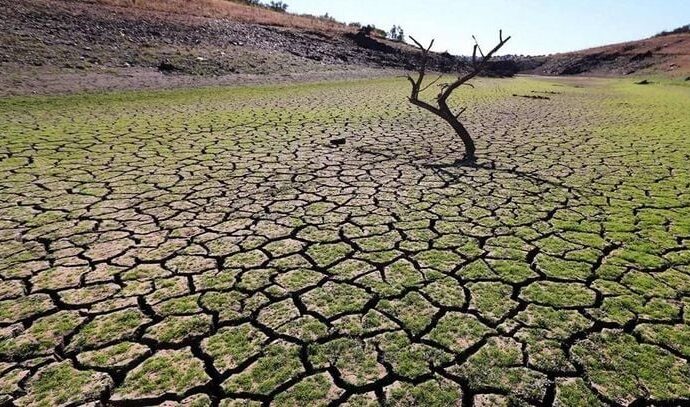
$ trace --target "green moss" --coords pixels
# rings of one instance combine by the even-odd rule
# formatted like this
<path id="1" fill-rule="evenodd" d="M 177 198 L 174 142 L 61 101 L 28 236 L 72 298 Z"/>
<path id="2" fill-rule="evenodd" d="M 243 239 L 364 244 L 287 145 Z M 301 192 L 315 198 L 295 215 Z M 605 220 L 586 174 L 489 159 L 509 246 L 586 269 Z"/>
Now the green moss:
<path id="1" fill-rule="evenodd" d="M 150 321 L 145 315 L 138 310 L 132 309 L 128 309 L 109 314 L 97 316 L 81 328 L 73 338 L 68 348 L 77 350 L 97 347 L 101 345 L 113 343 L 120 340 L 131 338 L 138 327 Z"/>
<path id="2" fill-rule="evenodd" d="M 383 265 L 388 264 L 394 261 L 402 256 L 401 252 L 397 250 L 387 250 L 389 251 L 367 252 L 361 252 L 354 255 L 358 259 L 364 260 L 372 264 L 379 265 Z"/>
<path id="3" fill-rule="evenodd" d="M 60 311 L 60 312 L 41 318 L 35 321 L 32 326 L 25 330 L 21 335 L 0 340 L 0 355 L 16 358 L 27 358 L 32 356 L 47 355 L 50 350 L 62 343 L 64 337 L 70 333 L 82 323 L 85 318 L 81 317 L 76 312 Z"/>
<path id="4" fill-rule="evenodd" d="M 384 269 L 384 274 L 387 282 L 398 289 L 398 287 L 403 288 L 412 287 L 420 285 L 424 281 L 424 277 L 414 266 L 411 262 L 404 260 L 399 260 Z"/>
<path id="5" fill-rule="evenodd" d="M 284 392 L 279 394 L 273 401 L 276 406 L 287 407 L 315 406 L 316 407 L 320 406 L 325 407 L 340 394 L 343 390 L 337 390 L 329 375 L 325 373 L 315 375 L 305 378 Z"/>
<path id="6" fill-rule="evenodd" d="M 431 373 L 431 367 L 440 365 L 453 359 L 452 355 L 448 353 L 427 345 L 418 343 L 412 343 L 404 333 L 400 332 L 393 332 L 376 337 L 374 340 L 382 352 L 384 360 L 392 366 L 394 373 L 410 379 L 414 379 L 420 376 Z"/>
<path id="7" fill-rule="evenodd" d="M 247 291 L 255 291 L 272 285 L 272 278 L 278 274 L 278 269 L 269 268 L 263 268 L 259 269 L 254 269 L 248 270 L 240 277 L 238 282 L 235 286 L 237 289 Z"/>
<path id="8" fill-rule="evenodd" d="M 672 325 L 650 324 L 640 324 L 635 328 L 635 332 L 639 334 L 647 342 L 666 346 L 680 353 L 686 357 L 690 357 L 690 326 L 682 324 Z"/>
<path id="9" fill-rule="evenodd" d="M 662 282 L 669 287 L 671 287 L 675 290 L 682 294 L 690 294 L 690 275 L 686 274 L 674 269 L 671 269 L 654 275 L 657 279 L 657 280 Z"/>
<path id="10" fill-rule="evenodd" d="M 262 405 L 261 402 L 252 400 L 245 399 L 241 399 L 232 397 L 233 398 L 229 398 L 221 400 L 219 404 L 220 407 L 259 407 Z"/>
<path id="11" fill-rule="evenodd" d="M 20 384 L 30 373 L 31 371 L 20 368 L 16 368 L 8 371 L 6 369 L 3 373 L 2 379 L 0 381 L 0 399 L 4 396 L 7 400 L 10 397 L 9 394 L 16 393 L 21 391 Z"/>
<path id="12" fill-rule="evenodd" d="M 101 393 L 112 387 L 112 381 L 106 374 L 76 370 L 69 361 L 63 361 L 58 363 L 54 363 L 42 368 L 29 380 L 27 395 L 20 400 L 22 405 L 48 406 L 72 404 L 80 404 L 93 401 L 97 401 L 100 397 Z"/>
<path id="13" fill-rule="evenodd" d="M 348 315 L 334 321 L 333 324 L 337 329 L 346 335 L 351 336 L 356 336 L 376 331 L 396 329 L 397 325 L 392 321 L 376 310 L 369 310 L 364 316 L 358 315 Z"/>
<path id="14" fill-rule="evenodd" d="M 552 372 L 562 375 L 576 373 L 576 370 L 570 362 L 566 354 L 562 348 L 562 340 L 558 339 L 551 339 L 551 332 L 547 330 L 533 329 L 521 329 L 516 333 L 515 338 L 527 344 L 526 350 L 528 361 L 528 366 L 533 367 L 542 372 Z"/>
<path id="15" fill-rule="evenodd" d="M 226 290 L 234 287 L 237 281 L 236 278 L 240 271 L 235 269 L 231 269 L 229 270 L 224 270 L 216 273 L 208 272 L 193 276 L 194 286 L 200 290 Z"/>
<path id="16" fill-rule="evenodd" d="M 337 279 L 349 279 L 358 277 L 367 273 L 375 269 L 371 264 L 366 262 L 352 259 L 348 259 L 333 266 L 328 269 L 328 273 L 329 273 Z"/>
<path id="17" fill-rule="evenodd" d="M 34 294 L 25 297 L 21 297 L 15 300 L 8 300 L 0 301 L 0 323 L 13 323 L 39 314 L 51 310 L 54 306 L 49 296 L 45 294 Z"/>
<path id="18" fill-rule="evenodd" d="M 165 318 L 159 323 L 148 328 L 145 332 L 144 337 L 153 339 L 159 342 L 170 344 L 180 344 L 187 340 L 197 337 L 201 337 L 210 331 L 211 327 L 211 317 L 202 313 L 201 315 L 183 316 L 169 316 Z"/>
<path id="19" fill-rule="evenodd" d="M 262 309 L 259 314 L 257 320 L 260 323 L 274 329 L 278 328 L 290 321 L 299 317 L 300 311 L 294 303 L 292 299 L 289 298 L 282 301 L 270 303 L 270 304 Z"/>
<path id="20" fill-rule="evenodd" d="M 644 298 L 636 295 L 622 295 L 620 296 L 604 298 L 602 304 L 599 308 L 588 311 L 595 319 L 606 322 L 614 322 L 621 326 L 637 318 L 637 314 L 644 309 Z"/>
<path id="21" fill-rule="evenodd" d="M 317 311 L 322 315 L 328 318 L 344 313 L 356 312 L 361 310 L 370 298 L 368 294 L 363 290 L 349 284 L 329 282 L 306 293 L 302 298 L 303 303 L 310 309 Z"/>
<path id="22" fill-rule="evenodd" d="M 486 318 L 494 322 L 499 320 L 509 313 L 511 310 L 517 306 L 517 302 L 511 299 L 513 291 L 512 286 L 503 283 L 479 282 L 468 285 L 471 295 L 471 306 L 476 309 Z"/>
<path id="23" fill-rule="evenodd" d="M 462 399 L 462 391 L 457 384 L 441 378 L 435 378 L 416 385 L 405 383 L 389 387 L 386 393 L 387 396 L 386 405 L 398 407 L 407 406 L 417 406 L 440 407 L 458 405 Z"/>
<path id="24" fill-rule="evenodd" d="M 401 239 L 400 235 L 396 230 L 388 233 L 376 236 L 355 239 L 354 242 L 360 249 L 366 252 L 371 251 L 379 251 L 392 250 Z"/>
<path id="25" fill-rule="evenodd" d="M 134 360 L 150 353 L 149 347 L 137 343 L 124 341 L 108 347 L 92 351 L 82 353 L 77 356 L 80 363 L 89 367 L 108 368 L 120 368 L 125 367 Z"/>
<path id="26" fill-rule="evenodd" d="M 549 337 L 561 339 L 565 339 L 573 335 L 590 327 L 594 324 L 575 310 L 565 310 L 531 304 L 526 309 L 518 314 L 516 319 L 529 327 L 541 329 L 549 331 Z"/>
<path id="27" fill-rule="evenodd" d="M 671 288 L 667 286 L 650 274 L 642 272 L 633 271 L 626 274 L 620 282 L 632 290 L 646 297 L 675 297 L 676 292 Z"/>
<path id="28" fill-rule="evenodd" d="M 514 396 L 535 402 L 540 402 L 545 397 L 547 379 L 545 375 L 523 367 L 519 367 L 522 356 L 520 344 L 513 340 L 506 338 L 490 338 L 487 344 L 482 347 L 478 352 L 473 355 L 461 366 L 451 369 L 453 373 L 466 377 L 472 388 L 477 389 L 493 388 L 503 392 L 508 392 Z"/>
<path id="29" fill-rule="evenodd" d="M 115 389 L 112 400 L 126 400 L 150 397 L 157 397 L 167 394 L 175 394 L 180 395 L 193 388 L 205 384 L 209 379 L 205 372 L 202 361 L 194 357 L 188 347 L 178 350 L 165 350 L 157 352 L 127 374 L 123 383 Z"/>
<path id="30" fill-rule="evenodd" d="M 291 292 L 302 290 L 307 287 L 316 285 L 326 277 L 322 274 L 308 269 L 300 269 L 280 274 L 276 279 L 277 283 L 279 284 L 287 290 Z"/>
<path id="31" fill-rule="evenodd" d="M 593 306 L 595 299 L 595 292 L 588 288 L 582 284 L 572 283 L 558 283 L 546 281 L 543 282 L 539 281 L 531 284 L 521 290 L 520 297 L 527 301 L 534 302 L 541 305 L 546 305 L 558 308 L 577 307 L 583 307 Z"/>
<path id="32" fill-rule="evenodd" d="M 195 314 L 201 312 L 201 310 L 198 305 L 200 294 L 192 294 L 190 295 L 186 295 L 161 302 L 154 306 L 154 309 L 158 315 L 165 316 L 175 314 L 179 315 L 184 314 Z"/>
<path id="33" fill-rule="evenodd" d="M 591 265 L 584 263 L 564 260 L 559 258 L 540 254 L 536 257 L 537 267 L 547 276 L 558 280 L 571 281 L 586 281 L 591 273 Z"/>
<path id="34" fill-rule="evenodd" d="M 414 258 L 421 266 L 431 268 L 443 272 L 451 272 L 462 263 L 462 257 L 451 251 L 445 250 L 430 250 L 417 254 Z"/>
<path id="35" fill-rule="evenodd" d="M 242 301 L 247 297 L 238 291 L 220 292 L 211 291 L 203 294 L 200 298 L 199 302 L 204 309 L 217 312 L 219 315 L 219 319 L 223 321 L 229 321 L 237 319 L 243 315 L 242 310 Z"/>
<path id="36" fill-rule="evenodd" d="M 309 360 L 315 367 L 324 368 L 331 366 L 335 366 L 339 371 L 345 381 L 353 385 L 360 386 L 378 379 L 384 376 L 386 372 L 384 366 L 378 362 L 376 349 L 371 344 L 352 338 L 337 339 L 321 344 L 315 344 L 309 347 Z"/>
<path id="37" fill-rule="evenodd" d="M 222 384 L 223 389 L 228 392 L 246 392 L 260 394 L 269 394 L 278 386 L 284 383 L 296 375 L 303 371 L 299 356 L 299 348 L 294 345 L 281 342 L 274 342 L 265 348 L 258 360 L 240 373 L 233 375 Z"/>
<path id="38" fill-rule="evenodd" d="M 333 244 L 318 244 L 311 246 L 307 249 L 307 255 L 315 261 L 318 266 L 325 267 L 332 265 L 340 260 L 344 259 L 347 255 L 354 250 L 346 243 L 335 243 Z"/>
<path id="39" fill-rule="evenodd" d="M 435 342 L 457 353 L 462 352 L 477 343 L 487 335 L 494 331 L 480 322 L 473 316 L 457 312 L 449 312 L 440 319 L 436 325 L 425 338 Z"/>
<path id="40" fill-rule="evenodd" d="M 397 300 L 381 300 L 376 308 L 383 313 L 391 315 L 404 325 L 401 327 L 415 334 L 420 332 L 430 325 L 433 317 L 438 310 L 421 295 L 416 292 L 411 292 L 401 299 Z"/>
<path id="41" fill-rule="evenodd" d="M 203 351 L 213 358 L 214 365 L 218 371 L 223 372 L 234 369 L 246 361 L 251 357 L 259 354 L 262 345 L 268 337 L 247 323 L 239 326 L 222 328 L 215 334 L 203 340 L 201 346 Z"/>
<path id="42" fill-rule="evenodd" d="M 666 351 L 653 345 L 639 344 L 633 336 L 617 331 L 606 330 L 574 345 L 571 352 L 575 358 L 585 369 L 590 379 L 602 394 L 622 404 L 629 404 L 642 397 L 649 397 L 656 400 L 669 400 L 690 397 L 690 370 L 685 362 Z"/>
<path id="43" fill-rule="evenodd" d="M 230 256 L 224 261 L 223 266 L 225 268 L 254 268 L 259 267 L 268 261 L 268 257 L 260 250 L 253 250 L 251 251 L 243 252 L 235 254 Z"/>
<path id="44" fill-rule="evenodd" d="M 630 80 L 513 78 L 509 80 L 479 79 L 475 88 L 461 89 L 452 104 L 471 106 L 465 116 L 470 123 L 486 112 L 521 110 L 510 131 L 497 137 L 490 130 L 477 139 L 478 156 L 496 163 L 496 168 L 422 165 L 450 163 L 463 152 L 438 119 L 404 103 L 406 81 L 393 79 L 330 84 L 115 93 L 61 97 L 11 98 L 0 100 L 0 131 L 8 143 L 0 159 L 1 201 L 18 203 L 0 209 L 0 224 L 6 235 L 0 250 L 0 322 L 3 326 L 0 351 L 5 359 L 22 359 L 35 372 L 48 354 L 76 329 L 64 352 L 87 367 L 122 369 L 148 356 L 149 348 L 132 343 L 150 321 L 142 315 L 121 316 L 143 300 L 161 317 L 146 332 L 176 349 L 194 337 L 237 391 L 270 393 L 281 384 L 292 389 L 284 404 L 316 404 L 333 399 L 319 379 L 305 375 L 298 357 L 289 356 L 296 347 L 281 342 L 281 355 L 268 355 L 265 335 L 256 326 L 309 343 L 310 349 L 340 339 L 318 371 L 333 362 L 345 380 L 367 386 L 387 374 L 381 360 L 400 377 L 430 379 L 429 364 L 461 353 L 461 366 L 442 366 L 472 389 L 475 404 L 542 405 L 544 374 L 575 376 L 586 370 L 585 381 L 556 379 L 555 405 L 593 404 L 591 388 L 625 405 L 630 398 L 648 398 L 638 404 L 672 404 L 687 386 L 687 374 L 668 361 L 686 354 L 690 260 L 685 239 L 690 235 L 686 129 L 690 127 L 688 87 L 662 81 L 646 87 L 632 85 Z M 456 404 L 440 384 L 429 391 L 397 381 L 386 385 L 386 401 L 412 405 Z M 636 340 L 616 350 L 615 341 L 581 337 L 595 322 L 633 329 Z M 79 317 L 46 324 L 57 312 L 50 296 L 26 290 L 54 289 L 62 302 L 81 308 Z M 592 349 L 567 359 L 562 345 L 572 337 L 593 342 Z M 192 323 L 200 312 L 219 316 L 219 332 Z M 344 132 L 355 136 L 341 149 L 321 149 L 328 139 Z M 79 260 L 85 255 L 103 259 L 126 248 L 126 254 L 91 268 Z M 512 98 L 530 92 L 557 91 L 548 102 Z M 372 392 L 360 397 L 348 394 L 350 403 L 378 403 Z M 11 384 L 24 369 L 4 365 Z M 513 317 L 513 290 L 517 290 L 523 310 Z M 500 322 L 495 329 L 512 340 L 491 339 L 498 333 L 482 323 Z M 667 384 L 649 377 L 651 366 L 666 376 Z M 177 388 L 164 369 L 160 387 Z M 530 265 L 528 255 L 537 246 L 540 253 Z M 134 233 L 142 243 L 129 250 Z M 537 106 L 543 116 L 524 113 Z M 172 360 L 183 371 L 187 362 Z"/>
<path id="45" fill-rule="evenodd" d="M 465 303 L 465 294 L 462 285 L 456 280 L 452 278 L 444 278 L 426 285 L 422 290 L 433 302 L 445 307 L 454 307 L 459 308 Z"/>
<path id="46" fill-rule="evenodd" d="M 556 388 L 556 393 L 554 401 L 554 407 L 603 407 L 605 406 L 587 386 L 582 379 L 577 378 L 575 379 L 562 379 L 557 381 Z"/>
<path id="47" fill-rule="evenodd" d="M 278 332 L 291 336 L 305 342 L 312 342 L 324 337 L 328 334 L 329 328 L 323 323 L 314 317 L 309 315 L 306 315 L 289 322 L 278 328 Z"/>
<path id="48" fill-rule="evenodd" d="M 535 272 L 531 270 L 528 264 L 521 262 L 509 260 L 496 260 L 488 262 L 497 277 L 507 283 L 520 283 L 525 281 L 530 278 L 538 276 Z"/>

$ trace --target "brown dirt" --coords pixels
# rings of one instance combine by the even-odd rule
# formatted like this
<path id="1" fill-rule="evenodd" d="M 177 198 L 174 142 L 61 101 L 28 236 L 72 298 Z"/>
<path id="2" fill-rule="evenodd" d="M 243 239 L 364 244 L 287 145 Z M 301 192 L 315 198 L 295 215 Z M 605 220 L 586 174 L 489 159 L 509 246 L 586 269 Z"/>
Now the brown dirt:
<path id="1" fill-rule="evenodd" d="M 544 64 L 530 72 L 541 75 L 573 75 L 582 74 L 604 76 L 615 76 L 637 74 L 661 74 L 679 77 L 684 77 L 690 74 L 690 33 L 667 35 L 629 42 L 604 46 L 568 53 L 558 54 L 547 57 Z"/>
<path id="2" fill-rule="evenodd" d="M 282 74 L 233 74 L 214 76 L 184 75 L 167 75 L 154 68 L 113 68 L 85 71 L 74 69 L 57 69 L 49 67 L 35 67 L 27 68 L 17 65 L 9 68 L 14 71 L 7 75 L 0 75 L 0 97 L 30 95 L 50 95 L 86 92 L 188 88 L 219 86 L 243 86 L 247 85 L 300 83 L 351 80 L 369 78 L 385 77 L 402 73 L 391 69 L 361 68 L 355 69 L 346 67 L 341 70 L 332 70 L 320 72 L 297 72 Z M 4 65 L 3 69 L 8 69 L 8 65 Z"/>
<path id="3" fill-rule="evenodd" d="M 118 0 L 98 0 L 94 2 L 55 0 L 0 0 L 0 17 L 5 29 L 0 41 L 0 95 L 60 93 L 88 90 L 155 88 L 208 85 L 331 79 L 377 76 L 376 69 L 412 69 L 417 61 L 417 51 L 408 45 L 374 37 L 361 36 L 348 29 L 331 29 L 327 26 L 307 26 L 280 20 L 267 20 L 260 13 L 253 17 L 240 12 L 236 15 L 228 14 L 238 5 L 228 4 L 228 9 L 213 18 L 205 16 L 211 11 L 193 6 L 187 14 L 180 3 L 142 2 L 146 8 L 117 6 Z M 459 59 L 448 54 L 434 54 L 430 64 L 433 69 L 447 71 L 459 66 Z M 301 16 L 304 21 L 322 21 Z M 205 0 L 203 4 L 217 4 L 211 0 Z"/>

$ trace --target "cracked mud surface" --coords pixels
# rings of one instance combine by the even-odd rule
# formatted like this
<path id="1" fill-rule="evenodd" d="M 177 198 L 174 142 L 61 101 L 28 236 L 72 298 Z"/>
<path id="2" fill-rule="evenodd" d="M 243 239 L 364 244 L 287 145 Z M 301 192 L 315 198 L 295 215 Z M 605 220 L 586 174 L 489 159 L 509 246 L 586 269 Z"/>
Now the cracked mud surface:
<path id="1" fill-rule="evenodd" d="M 7 99 L 0 102 L 0 391 L 1 402 L 16 406 L 99 403 L 114 405 L 350 405 L 446 406 L 545 405 L 686 405 L 690 397 L 690 176 L 688 137 L 690 88 L 678 86 L 633 87 L 621 81 L 585 80 L 552 82 L 523 78 L 484 81 L 460 94 L 471 102 L 466 121 L 478 140 L 478 166 L 452 167 L 462 148 L 442 122 L 405 104 L 406 83 L 399 79 L 311 85 L 96 95 L 80 97 Z M 548 101 L 511 97 L 532 92 L 555 92 Z M 332 149 L 329 139 L 345 136 L 345 146 Z"/>

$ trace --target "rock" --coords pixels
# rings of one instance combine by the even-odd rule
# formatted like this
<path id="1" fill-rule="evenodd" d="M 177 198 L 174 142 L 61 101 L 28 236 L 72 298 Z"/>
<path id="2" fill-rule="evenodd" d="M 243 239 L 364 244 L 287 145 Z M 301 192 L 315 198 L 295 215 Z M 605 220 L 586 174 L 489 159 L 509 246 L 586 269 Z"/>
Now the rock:
<path id="1" fill-rule="evenodd" d="M 180 70 L 178 67 L 166 61 L 162 61 L 158 66 L 159 71 L 163 73 L 172 73 Z"/>
<path id="2" fill-rule="evenodd" d="M 337 146 L 343 145 L 346 143 L 346 139 L 344 138 L 337 138 L 339 139 L 334 139 L 330 140 L 330 144 Z"/>
<path id="3" fill-rule="evenodd" d="M 546 96 L 532 95 L 526 95 L 514 94 L 511 96 L 515 97 L 519 97 L 531 99 L 544 100 L 550 100 L 550 98 Z"/>

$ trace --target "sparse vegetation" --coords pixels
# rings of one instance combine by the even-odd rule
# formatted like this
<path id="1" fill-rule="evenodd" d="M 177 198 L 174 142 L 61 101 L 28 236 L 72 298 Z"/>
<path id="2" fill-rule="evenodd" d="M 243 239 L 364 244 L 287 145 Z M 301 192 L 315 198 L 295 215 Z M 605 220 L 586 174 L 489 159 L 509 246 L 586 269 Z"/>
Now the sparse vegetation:
<path id="1" fill-rule="evenodd" d="M 267 5 L 268 8 L 274 11 L 280 12 L 282 13 L 286 12 L 288 8 L 288 4 L 285 3 L 281 1 L 270 1 Z"/>
<path id="2" fill-rule="evenodd" d="M 405 39 L 405 34 L 403 28 L 399 26 L 395 25 L 391 28 L 391 29 L 388 34 L 388 38 L 395 41 L 403 42 Z"/>
<path id="3" fill-rule="evenodd" d="M 360 33 L 366 36 L 373 36 L 381 38 L 385 38 L 389 35 L 384 30 L 380 29 L 373 25 L 369 24 L 368 25 L 360 27 L 359 32 Z"/>
<path id="4" fill-rule="evenodd" d="M 685 25 L 669 31 L 663 31 L 655 35 L 655 37 L 660 37 L 677 34 L 683 34 L 690 33 L 690 24 L 686 24 L 688 25 Z"/>
<path id="5" fill-rule="evenodd" d="M 100 400 L 125 404 L 151 404 L 194 394 L 202 404 L 212 388 L 225 399 L 274 397 L 275 403 L 325 405 L 343 398 L 351 387 L 379 389 L 392 404 L 446 405 L 470 390 L 476 402 L 542 403 L 550 397 L 562 403 L 593 405 L 602 397 L 624 405 L 652 400 L 674 406 L 687 398 L 690 343 L 684 297 L 690 290 L 687 248 L 676 238 L 690 234 L 689 211 L 684 192 L 690 176 L 685 169 L 688 86 L 656 80 L 654 85 L 638 86 L 629 80 L 521 78 L 509 80 L 478 78 L 473 89 L 458 89 L 456 94 L 473 107 L 465 113 L 470 125 L 496 119 L 494 126 L 512 125 L 498 140 L 492 133 L 477 132 L 476 143 L 503 165 L 515 166 L 518 171 L 413 165 L 409 162 L 452 162 L 464 148 L 440 133 L 435 116 L 415 116 L 411 105 L 397 103 L 408 91 L 398 79 L 296 85 L 97 94 L 46 98 L 11 98 L 0 103 L 0 115 L 11 151 L 23 152 L 52 165 L 32 165 L 20 155 L 0 160 L 4 190 L 33 200 L 0 208 L 0 217 L 25 224 L 24 240 L 6 239 L 0 255 L 0 312 L 5 326 L 0 334 L 0 355 L 6 360 L 28 362 L 59 352 L 68 358 L 33 369 L 11 368 L 1 374 L 15 404 L 82 404 Z M 33 238 L 53 239 L 67 259 L 88 259 L 86 266 L 49 267 Z M 347 150 L 328 146 L 329 130 L 356 135 L 367 148 Z M 41 180 L 69 179 L 73 194 L 62 187 L 48 195 Z M 92 219 L 121 217 L 127 222 L 100 222 L 113 230 L 94 233 Z M 550 104 L 511 95 L 550 92 Z M 26 278 L 52 295 L 24 291 Z M 72 220 L 50 208 L 82 209 Z M 498 112 L 520 108 L 524 113 L 508 121 Z M 295 175 L 286 178 L 278 163 L 287 163 Z M 367 393 L 350 398 L 367 403 Z M 536 105 L 547 114 L 534 115 Z M 584 127 L 589 138 L 578 138 Z"/>

